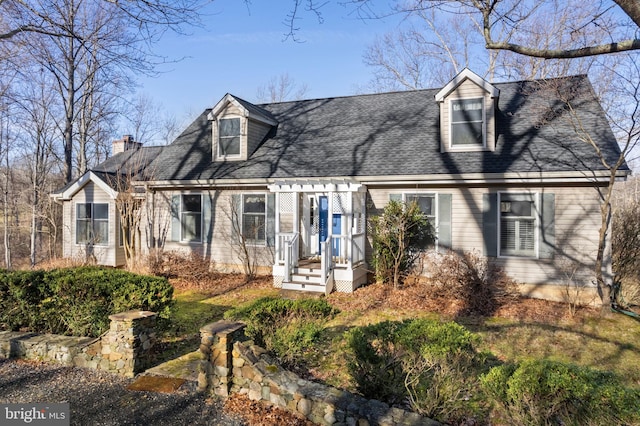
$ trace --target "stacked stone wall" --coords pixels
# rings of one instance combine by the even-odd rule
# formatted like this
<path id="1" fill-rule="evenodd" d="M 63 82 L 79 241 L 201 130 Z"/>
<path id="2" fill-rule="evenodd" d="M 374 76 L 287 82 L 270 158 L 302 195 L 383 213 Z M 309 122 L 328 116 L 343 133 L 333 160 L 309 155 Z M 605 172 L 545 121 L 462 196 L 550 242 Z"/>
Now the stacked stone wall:
<path id="1" fill-rule="evenodd" d="M 75 366 L 108 371 L 131 378 L 137 373 L 142 371 L 149 365 L 151 351 L 156 339 L 156 314 L 148 311 L 130 311 L 110 316 L 110 328 L 101 338 L 74 337 L 48 334 L 41 335 L 32 333 L 0 332 L 0 358 L 12 358 L 54 362 L 69 366 Z"/>
<path id="2" fill-rule="evenodd" d="M 284 369 L 260 347 L 255 345 L 244 337 L 244 324 L 224 321 L 202 327 L 200 350 L 203 356 L 199 376 L 199 389 L 217 395 L 226 397 L 234 393 L 247 395 L 251 400 L 264 401 L 299 414 L 319 425 L 417 425 L 436 426 L 438 422 L 401 409 L 391 407 L 383 402 L 366 399 L 360 396 L 328 386 L 303 379 L 291 372 Z"/>

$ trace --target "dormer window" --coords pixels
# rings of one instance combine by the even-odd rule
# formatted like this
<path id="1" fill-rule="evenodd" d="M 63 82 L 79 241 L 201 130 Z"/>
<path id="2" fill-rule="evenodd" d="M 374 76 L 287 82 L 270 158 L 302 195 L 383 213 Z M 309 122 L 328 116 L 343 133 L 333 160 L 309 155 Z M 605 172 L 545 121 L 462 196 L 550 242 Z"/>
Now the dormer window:
<path id="1" fill-rule="evenodd" d="M 219 130 L 218 157 L 228 157 L 239 156 L 241 152 L 241 147 L 240 118 L 228 118 L 226 119 L 220 119 L 218 123 Z"/>
<path id="2" fill-rule="evenodd" d="M 499 90 L 494 86 L 470 70 L 465 68 L 435 95 L 435 100 L 439 103 L 440 115 L 440 146 L 441 152 L 457 152 L 494 151 L 496 147 L 496 117 L 495 113 L 498 104 Z"/>
<path id="3" fill-rule="evenodd" d="M 469 147 L 473 146 L 480 147 L 484 147 L 485 143 L 484 131 L 485 125 L 485 118 L 483 98 L 471 98 L 469 99 L 455 99 L 451 100 L 451 147 Z"/>
<path id="4" fill-rule="evenodd" d="M 248 160 L 269 133 L 278 123 L 269 111 L 227 93 L 213 108 L 206 118 L 212 122 L 211 128 L 212 132 L 212 161 L 229 161 L 236 162 Z"/>

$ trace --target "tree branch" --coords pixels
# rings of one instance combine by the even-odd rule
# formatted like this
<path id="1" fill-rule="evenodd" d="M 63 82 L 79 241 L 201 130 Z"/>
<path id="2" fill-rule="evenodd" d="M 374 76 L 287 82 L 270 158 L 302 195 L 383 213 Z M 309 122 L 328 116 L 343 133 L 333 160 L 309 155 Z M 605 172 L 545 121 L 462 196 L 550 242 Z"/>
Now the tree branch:
<path id="1" fill-rule="evenodd" d="M 568 59 L 585 57 L 636 50 L 640 50 L 640 39 L 624 40 L 624 41 L 605 44 L 574 49 L 538 49 L 517 44 L 502 42 L 496 42 L 491 39 L 490 31 L 485 31 L 486 48 L 494 50 L 506 50 L 532 57 L 551 59 Z"/>

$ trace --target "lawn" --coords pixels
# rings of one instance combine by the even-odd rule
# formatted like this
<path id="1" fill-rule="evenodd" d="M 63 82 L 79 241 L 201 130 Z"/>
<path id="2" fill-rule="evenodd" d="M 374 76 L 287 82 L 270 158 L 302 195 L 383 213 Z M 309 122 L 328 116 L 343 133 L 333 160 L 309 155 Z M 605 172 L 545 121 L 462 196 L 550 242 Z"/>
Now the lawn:
<path id="1" fill-rule="evenodd" d="M 602 314 L 599 309 L 580 309 L 573 317 L 565 304 L 528 299 L 515 300 L 499 309 L 489 318 L 459 316 L 456 312 L 456 301 L 430 300 L 421 293 L 419 283 L 400 290 L 396 290 L 378 285 L 372 285 L 359 289 L 353 294 L 331 294 L 327 300 L 341 311 L 327 325 L 320 341 L 305 359 L 310 377 L 334 386 L 352 390 L 354 386 L 346 370 L 344 332 L 353 327 L 382 321 L 421 317 L 457 321 L 481 336 L 480 350 L 491 351 L 500 361 L 518 361 L 535 358 L 569 362 L 619 374 L 627 386 L 640 387 L 640 322 L 621 314 L 613 313 Z M 199 330 L 201 326 L 221 319 L 226 310 L 262 297 L 279 295 L 279 291 L 271 286 L 271 279 L 264 277 L 248 284 L 243 283 L 241 275 L 225 276 L 206 285 L 175 282 L 175 306 L 171 325 L 163 339 L 162 358 L 170 359 L 197 349 L 199 342 Z"/>

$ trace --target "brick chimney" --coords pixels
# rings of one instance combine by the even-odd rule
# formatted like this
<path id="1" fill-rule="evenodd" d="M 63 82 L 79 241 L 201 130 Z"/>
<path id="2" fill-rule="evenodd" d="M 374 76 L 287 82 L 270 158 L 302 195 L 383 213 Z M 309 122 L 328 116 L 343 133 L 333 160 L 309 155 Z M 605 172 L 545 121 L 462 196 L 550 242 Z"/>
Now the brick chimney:
<path id="1" fill-rule="evenodd" d="M 122 152 L 130 150 L 135 150 L 139 149 L 143 143 L 134 141 L 132 135 L 124 135 L 121 139 L 115 140 L 112 144 L 112 156 Z"/>

